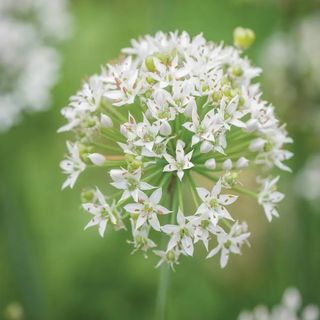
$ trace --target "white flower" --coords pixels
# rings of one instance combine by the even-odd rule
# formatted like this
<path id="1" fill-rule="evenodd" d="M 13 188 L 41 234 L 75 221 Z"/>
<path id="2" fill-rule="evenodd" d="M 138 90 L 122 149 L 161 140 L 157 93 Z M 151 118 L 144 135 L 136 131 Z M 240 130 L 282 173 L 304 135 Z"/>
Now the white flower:
<path id="1" fill-rule="evenodd" d="M 240 247 L 249 235 L 243 224 L 237 222 L 228 206 L 244 195 L 251 196 L 265 208 L 268 217 L 277 213 L 275 207 L 282 194 L 275 192 L 271 183 L 263 183 L 262 191 L 258 194 L 255 190 L 248 189 L 240 173 L 253 168 L 253 174 L 262 169 L 266 171 L 274 167 L 289 170 L 284 162 L 293 155 L 284 148 L 286 144 L 292 142 L 285 129 L 276 116 L 274 107 L 264 100 L 259 83 L 253 79 L 260 74 L 261 70 L 251 65 L 249 59 L 242 57 L 242 52 L 236 48 L 206 41 L 202 34 L 192 38 L 185 32 L 157 33 L 153 36 L 148 35 L 132 41 L 132 48 L 123 49 L 124 57 L 119 58 L 115 63 L 106 65 L 99 74 L 92 75 L 61 112 L 68 122 L 59 131 L 73 131 L 75 144 L 82 151 L 74 154 L 65 171 L 71 180 L 65 184 L 73 186 L 79 173 L 86 169 L 89 175 L 92 166 L 104 176 L 108 170 L 107 181 L 100 179 L 101 184 L 105 182 L 118 190 L 109 193 L 115 207 L 126 211 L 118 220 L 130 220 L 134 251 L 141 250 L 145 253 L 160 243 L 161 233 L 169 240 L 165 249 L 161 246 L 154 253 L 160 257 L 159 265 L 165 262 L 172 266 L 177 264 L 181 255 L 192 256 L 197 243 L 202 243 L 211 256 L 221 251 L 221 265 L 225 267 L 230 253 L 240 254 Z M 179 208 L 185 208 L 189 214 L 185 217 Z M 211 244 L 215 242 L 219 243 L 213 250 Z M 222 187 L 229 190 L 225 195 L 222 191 Z"/>
<path id="2" fill-rule="evenodd" d="M 320 311 L 318 307 L 314 305 L 307 305 L 304 309 L 300 311 L 302 304 L 300 292 L 295 288 L 287 288 L 284 293 L 280 304 L 273 306 L 270 312 L 267 307 L 262 305 L 258 305 L 252 312 L 248 311 L 242 311 L 237 319 L 240 320 L 319 320 Z"/>
<path id="3" fill-rule="evenodd" d="M 103 81 L 108 85 L 104 96 L 112 101 L 114 106 L 121 106 L 125 104 L 133 104 L 135 97 L 139 90 L 139 86 L 136 85 L 136 81 L 138 76 L 138 71 L 132 63 L 132 58 L 129 56 L 123 63 L 115 65 L 108 65 L 110 72 L 110 74 L 103 77 Z"/>
<path id="4" fill-rule="evenodd" d="M 233 203 L 237 200 L 238 196 L 227 194 L 229 195 L 220 194 L 222 186 L 221 185 L 221 180 L 219 180 L 213 187 L 210 192 L 204 188 L 196 188 L 199 196 L 203 202 L 197 209 L 196 214 L 205 215 L 209 216 L 213 222 L 217 223 L 220 218 L 224 218 L 228 219 L 233 220 L 229 213 L 225 207 L 225 206 L 229 205 Z"/>
<path id="5" fill-rule="evenodd" d="M 157 215 L 167 215 L 170 211 L 163 206 L 159 205 L 162 195 L 162 190 L 163 189 L 159 188 L 152 193 L 149 198 L 145 193 L 141 192 L 140 191 L 139 196 L 138 203 L 127 204 L 124 209 L 130 213 L 138 214 L 138 217 L 134 227 L 139 228 L 147 222 L 151 225 L 151 227 L 157 231 L 160 231 L 160 224 Z"/>
<path id="6" fill-rule="evenodd" d="M 262 188 L 258 196 L 258 201 L 260 205 L 262 205 L 268 221 L 271 221 L 273 216 L 277 217 L 280 215 L 279 214 L 276 207 L 278 203 L 282 201 L 284 197 L 284 194 L 278 191 L 276 191 L 277 186 L 276 185 L 279 179 L 279 175 L 278 177 L 271 179 L 264 179 L 259 182 L 262 184 Z"/>
<path id="7" fill-rule="evenodd" d="M 164 167 L 163 172 L 177 171 L 177 175 L 181 181 L 184 175 L 184 170 L 190 169 L 194 166 L 192 162 L 191 164 L 191 159 L 193 151 L 191 151 L 187 154 L 185 156 L 184 147 L 184 142 L 180 140 L 178 140 L 176 146 L 176 158 L 172 157 L 171 155 L 167 154 L 164 155 L 165 158 L 169 164 L 168 164 Z"/>
<path id="8" fill-rule="evenodd" d="M 250 233 L 246 231 L 246 226 L 235 223 L 232 227 L 229 233 L 227 233 L 221 228 L 220 232 L 217 234 L 217 238 L 218 244 L 213 250 L 211 250 L 207 256 L 208 259 L 220 252 L 220 264 L 223 269 L 226 266 L 229 258 L 230 253 L 241 254 L 240 248 L 250 235 Z"/>
<path id="9" fill-rule="evenodd" d="M 149 237 L 149 235 L 150 227 L 146 225 L 142 226 L 143 227 L 138 229 L 135 227 L 135 223 L 131 218 L 132 232 L 133 241 L 128 241 L 128 243 L 132 244 L 134 248 L 133 252 L 137 251 L 138 250 L 142 250 L 143 252 L 147 252 L 148 250 L 153 248 L 156 247 L 156 243 L 152 240 Z"/>
<path id="10" fill-rule="evenodd" d="M 110 207 L 108 203 L 106 202 L 105 198 L 101 192 L 97 187 L 95 194 L 98 203 L 85 203 L 81 206 L 88 212 L 94 216 L 90 221 L 85 227 L 85 229 L 93 226 L 98 225 L 98 228 L 100 236 L 103 237 L 107 226 L 108 221 L 115 225 L 117 224 L 118 220 L 116 214 L 117 212 L 114 204 Z"/>
<path id="11" fill-rule="evenodd" d="M 66 0 L 57 0 L 53 1 L 47 0 L 28 0 L 12 1 L 2 0 L 0 6 L 0 101 L 0 132 L 7 130 L 21 119 L 24 112 L 36 112 L 47 109 L 50 105 L 51 99 L 51 89 L 56 84 L 60 72 L 61 58 L 57 49 L 56 45 L 71 35 L 71 18 L 68 11 Z"/>
<path id="12" fill-rule="evenodd" d="M 170 240 L 167 246 L 167 251 L 171 250 L 178 246 L 182 250 L 184 254 L 192 256 L 194 248 L 193 243 L 193 231 L 192 224 L 187 221 L 181 210 L 179 210 L 177 216 L 177 225 L 168 224 L 162 227 L 163 232 L 170 235 Z"/>
<path id="13" fill-rule="evenodd" d="M 101 166 L 105 163 L 106 159 L 102 154 L 96 153 L 91 153 L 93 154 L 88 154 L 88 157 L 94 165 Z"/>
<path id="14" fill-rule="evenodd" d="M 66 160 L 61 161 L 60 166 L 63 171 L 63 173 L 69 175 L 67 179 L 65 181 L 62 187 L 62 189 L 66 188 L 67 187 L 73 188 L 74 185 L 81 172 L 85 170 L 86 166 L 82 160 L 81 160 L 79 151 L 78 147 L 76 143 L 67 142 L 67 146 L 69 153 Z"/>
<path id="15" fill-rule="evenodd" d="M 131 173 L 126 170 L 122 169 L 114 169 L 110 171 L 110 176 L 114 182 L 110 184 L 118 189 L 124 190 L 124 191 L 119 201 L 126 199 L 131 196 L 138 203 L 139 195 L 141 190 L 149 190 L 154 188 L 154 187 L 145 182 L 141 181 L 141 170 L 137 170 L 135 173 Z"/>
<path id="16" fill-rule="evenodd" d="M 160 259 L 156 266 L 156 268 L 160 267 L 163 263 L 165 263 L 169 264 L 172 269 L 174 270 L 174 266 L 175 264 L 179 264 L 179 260 L 180 252 L 177 248 L 167 251 L 157 250 L 153 250 L 155 254 L 160 257 Z"/>
<path id="17" fill-rule="evenodd" d="M 194 133 L 195 133 L 192 137 L 192 146 L 200 142 L 200 141 L 204 141 L 209 142 L 209 147 L 211 144 L 210 142 L 214 143 L 213 142 L 215 141 L 214 132 L 218 130 L 219 128 L 216 123 L 215 112 L 214 110 L 209 111 L 204 117 L 200 124 L 199 116 L 198 116 L 196 108 L 193 108 L 192 117 L 192 122 L 186 122 L 183 126 L 188 130 Z M 210 151 L 207 148 L 206 152 Z"/>

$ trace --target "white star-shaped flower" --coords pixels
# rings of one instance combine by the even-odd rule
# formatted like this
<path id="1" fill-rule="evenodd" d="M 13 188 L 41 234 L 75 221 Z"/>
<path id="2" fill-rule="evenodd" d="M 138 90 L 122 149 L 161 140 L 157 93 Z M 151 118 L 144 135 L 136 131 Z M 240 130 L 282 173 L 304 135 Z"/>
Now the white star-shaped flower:
<path id="1" fill-rule="evenodd" d="M 187 221 L 181 210 L 179 210 L 177 216 L 177 225 L 168 224 L 162 227 L 162 231 L 167 234 L 171 236 L 167 248 L 167 252 L 178 246 L 180 247 L 184 254 L 191 256 L 193 255 L 194 246 L 193 245 L 193 227 L 191 222 Z"/>
<path id="2" fill-rule="evenodd" d="M 276 207 L 278 203 L 282 201 L 284 197 L 284 194 L 278 191 L 276 191 L 276 184 L 279 180 L 279 176 L 273 179 L 265 179 L 261 181 L 262 185 L 262 189 L 259 194 L 258 197 L 258 203 L 263 206 L 265 214 L 269 222 L 271 221 L 273 216 L 278 217 L 279 217 L 279 214 Z"/>
<path id="3" fill-rule="evenodd" d="M 111 206 L 106 202 L 105 198 L 101 192 L 97 187 L 96 189 L 95 196 L 98 203 L 85 203 L 81 206 L 88 212 L 94 216 L 85 227 L 85 230 L 90 227 L 98 225 L 99 234 L 103 237 L 109 220 L 113 225 L 117 225 L 119 220 L 116 216 L 117 211 L 114 204 Z M 117 229 L 124 228 L 124 225 L 118 227 Z"/>
<path id="4" fill-rule="evenodd" d="M 142 190 L 150 190 L 155 188 L 149 184 L 145 182 L 141 181 L 141 170 L 139 169 L 132 173 L 128 172 L 128 170 L 122 169 L 114 169 L 110 171 L 110 175 L 113 181 L 111 185 L 118 189 L 124 190 L 124 191 L 119 201 L 126 199 L 131 196 L 134 200 L 134 201 L 138 202 L 139 194 Z"/>
<path id="5" fill-rule="evenodd" d="M 219 233 L 217 233 L 217 237 L 218 245 L 214 249 L 210 251 L 206 258 L 212 257 L 221 251 L 220 262 L 221 268 L 225 267 L 228 261 L 230 253 L 241 254 L 240 248 L 250 235 L 250 233 L 246 232 L 246 225 L 240 224 L 237 221 L 232 227 L 229 233 L 226 233 L 221 227 Z"/>
<path id="6" fill-rule="evenodd" d="M 152 193 L 149 198 L 145 193 L 141 192 L 140 191 L 139 196 L 138 203 L 134 203 L 128 204 L 123 208 L 130 213 L 138 214 L 138 217 L 135 226 L 137 229 L 144 225 L 148 221 L 152 228 L 156 230 L 156 231 L 160 231 L 160 224 L 158 219 L 158 215 L 164 215 L 169 213 L 170 211 L 166 208 L 160 205 L 159 205 L 162 195 L 162 190 L 163 189 L 159 188 Z"/>
<path id="7" fill-rule="evenodd" d="M 165 154 L 164 156 L 168 163 L 165 167 L 164 166 L 163 172 L 177 171 L 177 175 L 181 181 L 184 175 L 184 170 L 190 169 L 194 166 L 192 162 L 190 161 L 192 156 L 193 150 L 189 152 L 189 153 L 185 155 L 184 148 L 183 150 L 185 144 L 182 140 L 178 140 L 176 146 L 176 158 L 175 158 L 168 154 Z"/>
<path id="8" fill-rule="evenodd" d="M 212 188 L 211 192 L 204 188 L 196 188 L 199 196 L 203 202 L 197 210 L 196 214 L 206 215 L 210 217 L 211 220 L 216 224 L 220 218 L 224 218 L 232 220 L 234 219 L 231 216 L 225 206 L 229 205 L 236 201 L 238 197 L 234 195 L 226 194 L 220 194 L 222 186 L 221 181 L 220 179 Z"/>
<path id="9" fill-rule="evenodd" d="M 60 166 L 64 173 L 69 175 L 68 177 L 65 181 L 62 187 L 62 189 L 66 188 L 67 187 L 73 188 L 74 185 L 80 174 L 80 173 L 84 171 L 86 167 L 85 163 L 81 160 L 80 155 L 79 149 L 76 143 L 72 144 L 71 142 L 67 141 L 67 146 L 69 153 L 66 160 L 61 161 Z"/>

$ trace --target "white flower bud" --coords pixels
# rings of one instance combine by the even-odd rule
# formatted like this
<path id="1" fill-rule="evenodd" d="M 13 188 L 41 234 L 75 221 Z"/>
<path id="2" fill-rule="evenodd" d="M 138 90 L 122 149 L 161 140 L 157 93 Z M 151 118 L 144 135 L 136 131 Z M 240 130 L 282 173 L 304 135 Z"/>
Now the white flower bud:
<path id="1" fill-rule="evenodd" d="M 250 143 L 249 150 L 255 152 L 262 150 L 266 142 L 267 141 L 261 138 L 258 138 L 254 140 Z"/>
<path id="2" fill-rule="evenodd" d="M 216 162 L 214 158 L 207 160 L 204 165 L 205 165 L 206 168 L 213 170 L 216 168 Z"/>
<path id="3" fill-rule="evenodd" d="M 88 154 L 88 157 L 94 165 L 101 166 L 103 165 L 106 159 L 104 158 L 106 157 L 101 154 L 97 153 L 91 153 L 93 154 Z"/>
<path id="4" fill-rule="evenodd" d="M 252 132 L 258 129 L 258 121 L 255 119 L 250 119 L 250 120 L 246 122 L 246 129 L 250 132 Z"/>
<path id="5" fill-rule="evenodd" d="M 202 153 L 206 153 L 210 152 L 213 148 L 213 146 L 210 142 L 206 141 L 202 142 L 202 143 L 200 147 L 200 152 Z"/>
<path id="6" fill-rule="evenodd" d="M 160 133 L 165 136 L 169 136 L 172 132 L 172 129 L 169 123 L 167 122 L 163 122 L 160 128 Z"/>
<path id="7" fill-rule="evenodd" d="M 127 136 L 128 130 L 126 125 L 124 124 L 120 126 L 120 132 L 123 136 Z"/>
<path id="8" fill-rule="evenodd" d="M 224 161 L 223 164 L 223 169 L 227 171 L 231 170 L 232 168 L 232 163 L 231 159 L 228 159 Z"/>
<path id="9" fill-rule="evenodd" d="M 102 125 L 106 128 L 111 128 L 113 127 L 113 123 L 112 119 L 108 116 L 104 114 L 101 114 L 100 120 Z"/>
<path id="10" fill-rule="evenodd" d="M 236 168 L 239 169 L 243 169 L 248 167 L 249 161 L 249 160 L 244 157 L 240 157 L 237 162 L 236 164 Z"/>

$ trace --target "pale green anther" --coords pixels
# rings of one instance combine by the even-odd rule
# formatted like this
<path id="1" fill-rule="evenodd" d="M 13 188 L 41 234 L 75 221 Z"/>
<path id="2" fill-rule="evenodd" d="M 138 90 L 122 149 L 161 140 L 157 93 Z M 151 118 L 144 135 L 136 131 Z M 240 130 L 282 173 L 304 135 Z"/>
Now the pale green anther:
<path id="1" fill-rule="evenodd" d="M 81 193 L 81 200 L 83 203 L 87 203 L 95 201 L 94 200 L 94 198 L 95 194 L 93 190 L 83 190 Z"/>
<path id="2" fill-rule="evenodd" d="M 225 177 L 226 182 L 232 187 L 233 186 L 237 184 L 238 177 L 238 173 L 236 172 L 232 172 L 232 173 Z"/>
<path id="3" fill-rule="evenodd" d="M 243 75 L 243 71 L 241 67 L 242 66 L 234 66 L 231 70 L 232 75 L 237 76 L 235 77 L 239 77 Z"/>
<path id="4" fill-rule="evenodd" d="M 152 207 L 151 208 L 149 204 L 144 204 L 143 211 L 147 213 L 152 213 L 153 210 Z"/>
<path id="5" fill-rule="evenodd" d="M 230 85 L 231 81 L 230 83 L 230 80 L 228 76 L 224 76 L 221 80 L 221 85 L 223 86 L 224 85 L 228 85 L 226 84 Z"/>
<path id="6" fill-rule="evenodd" d="M 86 127 L 91 128 L 95 126 L 96 126 L 96 121 L 93 119 L 88 119 L 85 124 L 86 124 Z"/>
<path id="7" fill-rule="evenodd" d="M 203 85 L 202 87 L 202 91 L 206 91 L 209 90 L 210 87 L 207 85 Z"/>
<path id="8" fill-rule="evenodd" d="M 214 102 L 219 102 L 221 100 L 222 96 L 222 92 L 220 89 L 219 91 L 215 91 L 212 95 L 212 98 Z"/>
<path id="9" fill-rule="evenodd" d="M 164 144 L 160 143 L 161 144 L 155 144 L 153 150 L 156 154 L 161 154 L 165 151 L 166 147 Z"/>
<path id="10" fill-rule="evenodd" d="M 147 77 L 146 80 L 148 84 L 152 85 L 156 83 L 157 81 L 151 77 Z"/>
<path id="11" fill-rule="evenodd" d="M 269 141 L 265 143 L 263 149 L 265 152 L 268 152 L 272 150 L 273 148 L 273 144 Z"/>
<path id="12" fill-rule="evenodd" d="M 128 185 L 128 189 L 129 191 L 133 191 L 137 189 L 138 185 L 138 180 L 137 182 L 134 178 L 130 178 L 130 176 L 127 180 Z"/>
<path id="13" fill-rule="evenodd" d="M 232 97 L 232 88 L 230 86 L 226 86 L 223 90 L 223 94 L 228 97 Z"/>
<path id="14" fill-rule="evenodd" d="M 148 133 L 144 135 L 143 138 L 145 142 L 150 142 L 154 140 L 154 138 L 152 134 Z"/>
<path id="15" fill-rule="evenodd" d="M 209 226 L 210 222 L 207 220 L 202 220 L 201 222 L 201 226 L 204 230 L 205 229 Z"/>
<path id="16" fill-rule="evenodd" d="M 218 204 L 218 200 L 214 198 L 212 199 L 211 199 L 209 203 L 211 208 L 217 208 Z"/>
<path id="17" fill-rule="evenodd" d="M 176 166 L 177 170 L 183 170 L 184 164 L 184 162 L 182 161 L 180 161 L 176 163 Z"/>
<path id="18" fill-rule="evenodd" d="M 139 216 L 139 214 L 135 213 L 131 213 L 130 217 L 134 220 L 137 220 Z"/>
<path id="19" fill-rule="evenodd" d="M 205 133 L 205 129 L 201 126 L 199 126 L 196 131 L 196 134 L 200 134 L 200 135 L 204 133 Z"/>
<path id="20" fill-rule="evenodd" d="M 145 98 L 149 99 L 152 95 L 153 91 L 152 90 L 148 90 L 144 93 L 145 97 Z"/>
<path id="21" fill-rule="evenodd" d="M 136 239 L 136 241 L 139 247 L 143 247 L 147 242 L 145 238 L 141 236 L 138 236 Z"/>
<path id="22" fill-rule="evenodd" d="M 253 43 L 255 39 L 255 34 L 253 30 L 247 28 L 237 27 L 234 31 L 233 35 L 234 41 L 234 45 L 239 48 L 239 49 L 244 50 L 248 49 Z"/>
<path id="23" fill-rule="evenodd" d="M 161 53 L 157 53 L 155 56 L 159 59 L 162 64 L 166 65 L 168 64 L 170 60 L 169 61 L 169 56 Z"/>
<path id="24" fill-rule="evenodd" d="M 131 162 L 128 165 L 128 171 L 130 172 L 134 172 L 138 169 L 141 168 L 142 164 L 142 161 L 136 160 Z"/>
<path id="25" fill-rule="evenodd" d="M 189 231 L 185 228 L 182 228 L 180 231 L 180 235 L 181 237 L 188 236 L 189 235 Z"/>
<path id="26" fill-rule="evenodd" d="M 145 64 L 148 70 L 148 71 L 153 72 L 157 71 L 156 70 L 156 69 L 153 58 L 155 57 L 151 56 L 148 56 L 145 60 Z"/>
<path id="27" fill-rule="evenodd" d="M 161 119 L 166 119 L 168 118 L 170 114 L 169 115 L 169 111 L 166 110 L 162 110 L 164 111 L 160 111 L 158 114 L 158 117 Z"/>
<path id="28" fill-rule="evenodd" d="M 229 249 L 231 247 L 232 243 L 230 240 L 228 240 L 224 243 L 224 247 L 227 249 Z"/>
<path id="29" fill-rule="evenodd" d="M 170 250 L 170 252 L 169 250 L 166 254 L 166 257 L 169 262 L 174 262 L 175 260 L 175 256 L 174 252 Z"/>

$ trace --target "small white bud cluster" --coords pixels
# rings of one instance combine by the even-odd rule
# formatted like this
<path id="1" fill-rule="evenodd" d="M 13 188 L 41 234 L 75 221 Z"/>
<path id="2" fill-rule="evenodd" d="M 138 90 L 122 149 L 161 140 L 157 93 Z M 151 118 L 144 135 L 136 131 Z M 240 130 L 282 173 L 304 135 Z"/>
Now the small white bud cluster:
<path id="1" fill-rule="evenodd" d="M 92 167 L 109 170 L 108 183 L 117 190 L 108 196 L 103 195 L 101 187 L 85 191 L 83 197 L 83 208 L 94 216 L 88 226 L 98 225 L 102 236 L 108 223 L 117 229 L 131 228 L 133 249 L 146 252 L 158 246 L 153 236 L 156 232 L 168 237 L 167 247 L 153 252 L 160 257 L 159 265 L 165 262 L 172 266 L 178 262 L 181 255 L 192 256 L 196 243 L 201 242 L 208 252 L 208 258 L 220 253 L 220 263 L 223 268 L 227 263 L 230 253 L 240 254 L 240 247 L 248 241 L 249 233 L 246 225 L 233 218 L 228 209 L 238 198 L 234 193 L 252 196 L 264 209 L 268 219 L 278 215 L 276 207 L 284 195 L 276 190 L 277 178 L 260 178 L 261 191 L 247 190 L 239 180 L 241 173 L 253 167 L 269 169 L 275 166 L 283 170 L 290 170 L 283 162 L 293 155 L 284 149 L 284 144 L 292 142 L 274 114 L 274 108 L 261 98 L 260 86 L 252 81 L 260 73 L 260 69 L 253 67 L 247 58 L 241 57 L 241 51 L 250 39 L 240 40 L 242 36 L 251 38 L 249 31 L 237 35 L 240 49 L 206 41 L 201 34 L 191 38 L 186 32 L 162 33 L 132 41 L 132 47 L 123 50 L 124 58 L 115 64 L 108 64 L 101 73 L 90 77 L 77 94 L 71 97 L 69 105 L 61 111 L 68 122 L 59 131 L 72 131 L 75 137 L 74 142 L 67 142 L 69 155 L 60 165 L 68 177 L 62 188 L 73 186 L 81 172 Z M 200 175 L 213 184 L 209 191 L 201 185 Z"/>

